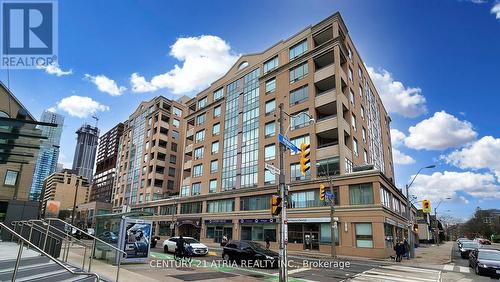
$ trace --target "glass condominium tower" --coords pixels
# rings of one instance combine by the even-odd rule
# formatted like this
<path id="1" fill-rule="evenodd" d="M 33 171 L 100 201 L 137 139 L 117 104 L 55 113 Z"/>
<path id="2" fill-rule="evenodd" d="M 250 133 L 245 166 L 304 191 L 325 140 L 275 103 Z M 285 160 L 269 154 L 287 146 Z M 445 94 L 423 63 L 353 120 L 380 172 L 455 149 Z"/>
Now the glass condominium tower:
<path id="1" fill-rule="evenodd" d="M 46 110 L 41 114 L 41 122 L 45 122 L 54 123 L 58 125 L 57 127 L 39 126 L 42 131 L 43 135 L 47 137 L 47 139 L 42 140 L 39 152 L 36 160 L 32 183 L 30 191 L 30 199 L 35 201 L 40 200 L 40 196 L 43 186 L 43 182 L 50 174 L 54 173 L 57 167 L 60 148 L 60 141 L 63 127 L 64 119 L 62 115 Z"/>

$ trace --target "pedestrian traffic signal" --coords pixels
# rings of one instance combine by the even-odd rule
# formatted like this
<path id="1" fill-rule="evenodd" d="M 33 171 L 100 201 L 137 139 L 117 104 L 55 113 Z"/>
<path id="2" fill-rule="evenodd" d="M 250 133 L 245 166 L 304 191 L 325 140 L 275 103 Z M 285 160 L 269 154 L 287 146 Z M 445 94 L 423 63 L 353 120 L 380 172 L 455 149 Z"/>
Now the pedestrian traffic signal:
<path id="1" fill-rule="evenodd" d="M 310 144 L 301 143 L 300 148 L 301 152 L 300 165 L 300 170 L 303 176 L 305 176 L 307 171 L 310 169 Z"/>
<path id="2" fill-rule="evenodd" d="M 320 200 L 323 201 L 325 200 L 326 193 L 325 186 L 322 184 L 320 184 Z"/>
<path id="3" fill-rule="evenodd" d="M 428 200 L 422 200 L 422 209 L 423 213 L 431 213 L 431 208 L 430 201 Z"/>
<path id="4" fill-rule="evenodd" d="M 281 202 L 282 204 L 282 198 L 277 195 L 272 195 L 271 202 L 271 212 L 274 217 L 274 215 L 278 215 L 281 213 L 282 207 Z"/>

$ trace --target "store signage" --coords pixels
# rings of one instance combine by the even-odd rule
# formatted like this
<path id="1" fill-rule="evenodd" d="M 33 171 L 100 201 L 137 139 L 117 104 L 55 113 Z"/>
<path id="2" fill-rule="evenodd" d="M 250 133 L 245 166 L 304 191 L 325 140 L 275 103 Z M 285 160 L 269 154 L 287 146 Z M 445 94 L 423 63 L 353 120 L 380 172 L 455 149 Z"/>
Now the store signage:
<path id="1" fill-rule="evenodd" d="M 288 218 L 288 222 L 291 223 L 302 223 L 300 222 L 309 223 L 318 223 L 327 222 L 331 222 L 331 218 L 327 217 L 324 217 L 320 218 Z"/>
<path id="2" fill-rule="evenodd" d="M 240 219 L 239 222 L 242 223 L 272 223 L 276 222 L 276 219 L 271 218 L 269 219 Z"/>
<path id="3" fill-rule="evenodd" d="M 208 219 L 210 220 L 205 220 L 205 224 L 232 224 L 232 220 L 216 219 Z"/>

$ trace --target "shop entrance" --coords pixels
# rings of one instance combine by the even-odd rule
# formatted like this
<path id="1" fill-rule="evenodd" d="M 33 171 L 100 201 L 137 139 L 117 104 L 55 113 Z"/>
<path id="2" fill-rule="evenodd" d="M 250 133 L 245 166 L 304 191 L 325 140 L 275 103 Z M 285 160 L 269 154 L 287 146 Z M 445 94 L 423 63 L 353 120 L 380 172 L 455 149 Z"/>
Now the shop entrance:
<path id="1" fill-rule="evenodd" d="M 319 250 L 319 232 L 309 231 L 304 231 L 304 240 L 303 238 L 304 245 L 304 249 L 307 250 Z"/>

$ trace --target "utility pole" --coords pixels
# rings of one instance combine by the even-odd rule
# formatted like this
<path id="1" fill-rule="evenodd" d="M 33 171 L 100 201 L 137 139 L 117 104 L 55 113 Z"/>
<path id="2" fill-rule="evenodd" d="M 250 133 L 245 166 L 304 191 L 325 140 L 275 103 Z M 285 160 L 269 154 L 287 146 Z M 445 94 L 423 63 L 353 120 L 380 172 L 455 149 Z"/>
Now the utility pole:
<path id="1" fill-rule="evenodd" d="M 406 189 L 406 211 L 408 223 L 407 222 L 408 241 L 410 248 L 410 257 L 413 258 L 415 257 L 415 251 L 413 239 L 413 233 L 412 229 L 413 227 L 413 223 L 411 219 L 411 205 L 409 193 L 409 186 L 407 183 L 405 187 Z"/>
<path id="2" fill-rule="evenodd" d="M 334 216 L 335 210 L 334 203 L 335 205 L 335 199 L 333 183 L 333 180 L 329 175 L 330 189 L 331 196 L 330 201 L 330 212 L 331 224 L 330 228 L 331 232 L 331 254 L 332 258 L 336 258 L 336 241 L 335 230 L 338 229 L 337 223 Z"/>
<path id="3" fill-rule="evenodd" d="M 79 179 L 81 179 L 81 176 L 77 176 L 75 184 L 75 188 L 74 199 L 72 212 L 71 219 L 71 225 L 75 226 L 74 225 L 74 223 L 76 208 L 77 197 L 79 185 Z"/>
<path id="4" fill-rule="evenodd" d="M 285 182 L 284 165 L 284 161 L 285 149 L 284 144 L 280 143 L 279 146 L 280 156 L 279 171 L 280 169 L 279 178 L 278 193 L 282 200 L 282 210 L 279 219 L 280 232 L 279 245 L 279 255 L 280 261 L 279 270 L 280 268 L 279 277 L 279 282 L 287 282 L 287 260 L 286 258 L 287 254 L 286 250 L 286 246 L 288 239 L 287 221 L 286 217 L 287 201 L 285 197 Z M 280 103 L 279 107 L 280 113 L 279 120 L 280 128 L 280 134 L 284 134 L 284 118 L 283 103 Z"/>

